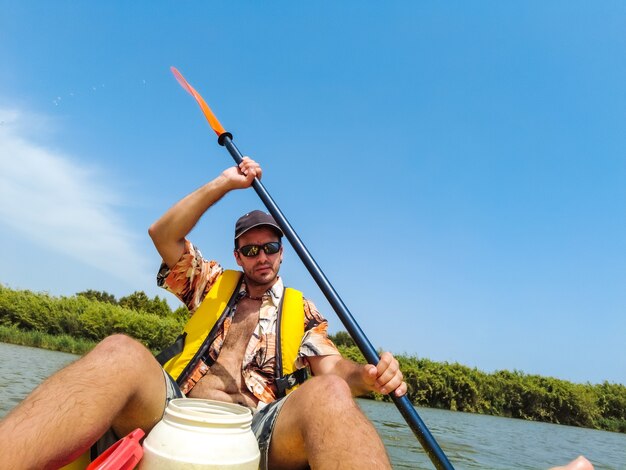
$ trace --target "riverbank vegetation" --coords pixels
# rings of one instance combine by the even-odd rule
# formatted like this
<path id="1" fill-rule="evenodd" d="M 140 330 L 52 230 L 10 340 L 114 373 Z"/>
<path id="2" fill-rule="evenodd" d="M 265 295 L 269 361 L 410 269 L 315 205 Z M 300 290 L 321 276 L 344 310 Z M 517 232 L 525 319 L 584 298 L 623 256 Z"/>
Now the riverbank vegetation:
<path id="1" fill-rule="evenodd" d="M 150 299 L 142 292 L 136 292 L 117 301 L 111 294 L 93 291 L 86 291 L 70 297 L 54 297 L 44 293 L 36 293 L 26 290 L 14 290 L 0 285 L 0 326 L 16 328 L 22 330 L 56 336 L 67 335 L 77 340 L 81 340 L 95 343 L 112 334 L 123 333 L 135 338 L 154 351 L 160 350 L 174 342 L 181 330 L 187 316 L 186 309 L 182 308 L 172 312 L 166 301 L 157 297 Z M 21 335 L 24 340 L 28 337 Z"/>
<path id="2" fill-rule="evenodd" d="M 91 350 L 97 343 L 96 341 L 88 340 L 81 338 L 76 338 L 65 334 L 59 335 L 54 335 L 35 330 L 26 330 L 20 329 L 15 326 L 0 325 L 0 342 L 51 350 L 81 355 L 85 354 Z"/>
<path id="3" fill-rule="evenodd" d="M 397 355 L 408 388 L 407 395 L 411 402 L 419 406 L 500 416 L 605 430 L 626 433 L 626 386 L 607 382 L 600 384 L 578 384 L 555 378 L 504 370 L 488 373 L 456 363 L 435 362 L 425 358 Z M 365 363 L 363 356 L 347 333 L 341 332 L 331 337 L 344 356 L 361 363 Z M 390 401 L 389 396 L 373 395 L 373 399 Z"/>
<path id="4" fill-rule="evenodd" d="M 499 371 L 488 373 L 458 364 L 441 363 L 414 356 L 397 355 L 408 386 L 408 397 L 415 405 L 593 428 L 626 433 L 626 389 L 624 385 L 605 382 L 601 384 L 577 384 L 554 378 L 527 374 L 517 371 Z M 141 291 L 118 300 L 106 292 L 86 291 L 70 297 L 54 297 L 47 294 L 16 290 L 0 285 L 0 341 L 81 354 L 88 352 L 99 341 L 110 334 L 124 333 L 137 339 L 153 351 L 159 351 L 173 342 L 181 331 L 188 316 L 184 307 L 172 311 L 166 301 L 157 297 L 150 299 Z M 345 356 L 363 364 L 363 357 L 347 333 L 340 332 L 331 337 Z M 390 400 L 387 396 L 371 395 L 376 400 Z"/>

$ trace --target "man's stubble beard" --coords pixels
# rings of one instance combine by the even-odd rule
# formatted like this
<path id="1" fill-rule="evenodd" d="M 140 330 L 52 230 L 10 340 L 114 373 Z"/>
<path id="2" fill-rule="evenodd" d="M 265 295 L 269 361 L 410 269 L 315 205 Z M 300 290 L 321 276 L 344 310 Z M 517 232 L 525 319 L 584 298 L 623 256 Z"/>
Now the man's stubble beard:
<path id="1" fill-rule="evenodd" d="M 268 281 L 264 279 L 260 281 L 256 275 L 250 273 L 254 271 L 248 272 L 244 272 L 245 276 L 246 282 L 249 286 L 256 286 L 254 287 L 262 286 L 266 286 L 270 287 L 274 285 L 274 284 L 278 278 L 278 273 L 279 269 L 274 270 L 273 265 L 270 265 L 273 275 Z"/>

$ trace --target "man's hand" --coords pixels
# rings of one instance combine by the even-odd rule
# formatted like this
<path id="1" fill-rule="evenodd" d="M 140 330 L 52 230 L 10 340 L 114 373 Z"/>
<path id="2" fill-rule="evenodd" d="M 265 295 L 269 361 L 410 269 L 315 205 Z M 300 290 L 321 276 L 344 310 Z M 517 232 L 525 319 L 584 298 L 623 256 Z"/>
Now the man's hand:
<path id="1" fill-rule="evenodd" d="M 395 390 L 395 396 L 400 397 L 406 394 L 407 386 L 403 379 L 403 375 L 399 368 L 399 363 L 390 352 L 384 352 L 381 356 L 380 360 L 376 366 L 369 364 L 364 367 L 362 380 L 373 391 L 383 394 L 388 394 Z"/>
<path id="2" fill-rule="evenodd" d="M 222 175 L 229 183 L 231 189 L 242 189 L 250 187 L 255 177 L 261 180 L 262 172 L 260 165 L 248 157 L 244 157 L 242 162 L 237 166 L 231 167 L 223 171 Z"/>

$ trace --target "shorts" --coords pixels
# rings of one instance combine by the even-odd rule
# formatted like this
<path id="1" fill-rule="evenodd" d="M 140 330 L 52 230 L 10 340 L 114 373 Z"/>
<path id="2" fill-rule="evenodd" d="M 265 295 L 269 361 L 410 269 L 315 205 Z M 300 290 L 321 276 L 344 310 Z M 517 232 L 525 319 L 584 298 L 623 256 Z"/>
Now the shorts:
<path id="1" fill-rule="evenodd" d="M 268 461 L 269 449 L 275 423 L 282 407 L 288 397 L 284 397 L 267 405 L 259 410 L 252 410 L 253 416 L 251 427 L 257 439 L 261 456 L 259 470 L 268 470 Z"/>
<path id="2" fill-rule="evenodd" d="M 91 459 L 92 461 L 120 439 L 111 427 L 91 448 Z M 163 412 L 171 400 L 175 398 L 184 398 L 184 396 L 175 380 L 163 369 L 164 379 L 165 377 L 166 393 L 165 404 L 163 408 Z"/>
<path id="3" fill-rule="evenodd" d="M 268 454 L 275 423 L 281 409 L 285 402 L 287 397 L 284 397 L 267 405 L 261 409 L 251 409 L 253 416 L 251 427 L 254 434 L 257 439 L 261 456 L 259 470 L 267 470 L 268 466 Z M 91 452 L 91 456 L 92 462 L 98 456 L 120 439 L 111 427 L 93 446 Z M 166 397 L 163 412 L 171 400 L 177 398 L 184 398 L 184 396 L 175 380 L 163 369 L 166 388 Z"/>

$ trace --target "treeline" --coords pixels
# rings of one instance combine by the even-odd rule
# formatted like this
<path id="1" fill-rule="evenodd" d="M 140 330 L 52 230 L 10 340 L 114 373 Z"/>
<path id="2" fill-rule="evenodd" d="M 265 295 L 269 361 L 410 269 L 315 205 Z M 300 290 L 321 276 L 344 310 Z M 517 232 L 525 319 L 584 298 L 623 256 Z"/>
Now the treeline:
<path id="1" fill-rule="evenodd" d="M 605 382 L 601 384 L 577 384 L 553 378 L 527 374 L 517 371 L 500 371 L 490 374 L 458 364 L 439 363 L 422 358 L 398 355 L 408 388 L 408 397 L 415 405 L 601 429 L 626 433 L 626 386 Z M 124 333 L 137 339 L 155 352 L 171 344 L 181 331 L 189 315 L 184 306 L 172 311 L 166 301 L 157 297 L 150 299 L 144 292 L 137 292 L 118 300 L 107 292 L 87 291 L 68 297 L 57 297 L 25 290 L 16 290 L 0 285 L 0 341 L 49 348 L 82 354 L 106 336 L 117 333 Z M 363 357 L 348 334 L 340 331 L 331 337 L 345 357 L 364 363 Z M 372 395 L 377 400 L 390 400 L 386 397 Z"/>
<path id="2" fill-rule="evenodd" d="M 124 333 L 135 338 L 155 352 L 171 344 L 181 331 L 188 314 L 185 307 L 172 311 L 166 301 L 157 297 L 150 300 L 144 292 L 136 292 L 119 300 L 105 292 L 90 291 L 82 292 L 70 297 L 55 297 L 42 293 L 36 293 L 26 290 L 13 290 L 0 284 L 0 327 L 18 329 L 53 335 L 67 335 L 74 338 L 97 342 L 110 335 L 117 333 Z"/>
<path id="3" fill-rule="evenodd" d="M 408 387 L 408 397 L 412 403 L 421 406 L 451 410 L 485 414 L 560 424 L 593 428 L 626 433 L 626 386 L 607 382 L 600 384 L 577 384 L 554 378 L 527 374 L 517 371 L 498 371 L 490 374 L 458 364 L 440 363 L 417 357 L 397 356 Z M 361 363 L 366 361 L 347 333 L 341 332 L 331 337 L 344 356 Z M 390 400 L 387 396 L 378 395 L 372 397 L 379 400 Z"/>
<path id="4" fill-rule="evenodd" d="M 76 295 L 92 300 L 96 301 L 120 306 L 130 310 L 157 315 L 163 317 L 169 317 L 173 316 L 179 319 L 186 319 L 188 315 L 188 311 L 183 305 L 173 311 L 165 299 L 157 296 L 151 299 L 142 291 L 137 291 L 127 296 L 125 296 L 117 300 L 114 295 L 103 291 L 89 290 L 77 293 Z"/>

